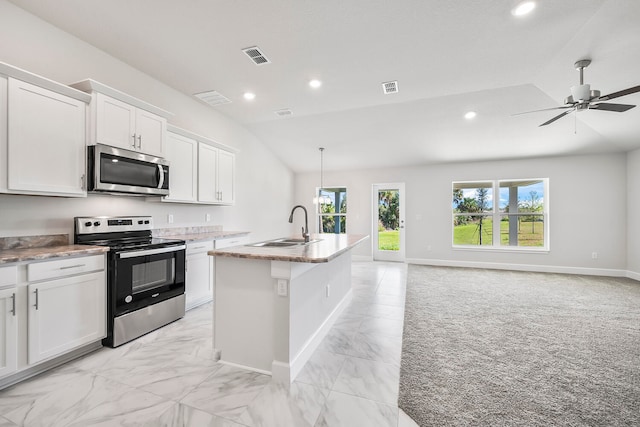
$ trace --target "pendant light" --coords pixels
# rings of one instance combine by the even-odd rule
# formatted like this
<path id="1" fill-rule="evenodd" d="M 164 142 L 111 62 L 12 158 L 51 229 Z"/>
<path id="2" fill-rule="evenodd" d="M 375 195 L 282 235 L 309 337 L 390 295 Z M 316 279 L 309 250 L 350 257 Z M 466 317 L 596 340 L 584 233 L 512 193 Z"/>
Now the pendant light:
<path id="1" fill-rule="evenodd" d="M 324 190 L 323 181 L 323 153 L 325 149 L 324 147 L 320 147 L 319 149 L 320 153 L 320 158 L 321 162 L 320 169 L 320 188 L 317 200 L 319 204 L 323 205 L 331 203 L 331 201 L 330 197 L 321 195 L 323 188 Z"/>

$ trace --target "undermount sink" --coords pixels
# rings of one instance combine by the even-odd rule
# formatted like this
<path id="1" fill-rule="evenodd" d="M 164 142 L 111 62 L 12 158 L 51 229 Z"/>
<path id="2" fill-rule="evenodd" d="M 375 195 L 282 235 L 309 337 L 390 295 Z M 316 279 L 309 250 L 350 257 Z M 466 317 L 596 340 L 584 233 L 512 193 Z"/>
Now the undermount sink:
<path id="1" fill-rule="evenodd" d="M 302 238 L 280 238 L 272 240 L 263 242 L 255 243 L 248 245 L 254 247 L 281 247 L 302 246 L 317 242 L 322 239 L 314 239 L 307 242 Z"/>

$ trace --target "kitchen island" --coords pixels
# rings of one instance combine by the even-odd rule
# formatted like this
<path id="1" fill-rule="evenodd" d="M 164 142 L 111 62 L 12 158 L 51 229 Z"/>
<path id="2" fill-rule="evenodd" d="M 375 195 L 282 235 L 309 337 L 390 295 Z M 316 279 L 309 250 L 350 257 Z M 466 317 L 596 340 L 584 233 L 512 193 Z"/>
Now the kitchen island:
<path id="1" fill-rule="evenodd" d="M 288 383 L 293 381 L 351 299 L 351 249 L 369 237 L 365 235 L 349 235 L 320 234 L 312 235 L 310 243 L 287 246 L 251 245 L 240 246 L 207 252 L 215 258 L 214 321 L 214 348 L 219 351 L 221 362 L 272 375 L 275 380 Z"/>

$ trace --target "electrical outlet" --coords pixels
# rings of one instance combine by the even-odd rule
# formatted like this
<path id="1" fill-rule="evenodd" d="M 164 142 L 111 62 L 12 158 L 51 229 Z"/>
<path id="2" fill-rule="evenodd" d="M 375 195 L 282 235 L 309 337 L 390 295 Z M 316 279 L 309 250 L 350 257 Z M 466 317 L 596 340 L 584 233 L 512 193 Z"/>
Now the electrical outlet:
<path id="1" fill-rule="evenodd" d="M 326 297 L 329 297 L 330 295 L 330 284 L 327 284 L 326 287 Z"/>
<path id="2" fill-rule="evenodd" d="M 277 282 L 277 294 L 280 296 L 286 297 L 288 294 L 288 287 L 287 280 L 283 279 L 278 279 Z"/>
<path id="3" fill-rule="evenodd" d="M 211 220 L 211 214 L 207 213 L 205 215 L 205 222 L 210 222 Z"/>
<path id="4" fill-rule="evenodd" d="M 167 222 L 170 224 L 174 222 L 174 218 L 173 214 L 168 214 L 167 218 Z"/>
<path id="5" fill-rule="evenodd" d="M 598 257 L 598 253 L 596 252 L 592 252 L 592 259 L 597 259 Z"/>

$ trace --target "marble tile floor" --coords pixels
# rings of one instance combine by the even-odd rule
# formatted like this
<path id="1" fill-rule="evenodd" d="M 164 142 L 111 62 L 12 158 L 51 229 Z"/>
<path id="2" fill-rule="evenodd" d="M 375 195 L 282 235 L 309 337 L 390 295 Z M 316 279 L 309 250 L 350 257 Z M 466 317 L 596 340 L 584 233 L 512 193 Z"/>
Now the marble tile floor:
<path id="1" fill-rule="evenodd" d="M 0 427 L 19 426 L 103 426 L 290 427 L 319 426 L 378 427 L 410 425 L 397 406 L 406 273 L 405 263 L 353 262 L 352 270 L 353 299 L 290 388 L 273 382 L 269 376 L 239 369 L 213 361 L 212 336 L 212 305 L 208 304 L 189 311 L 184 318 L 116 349 L 104 348 L 0 392 Z"/>

